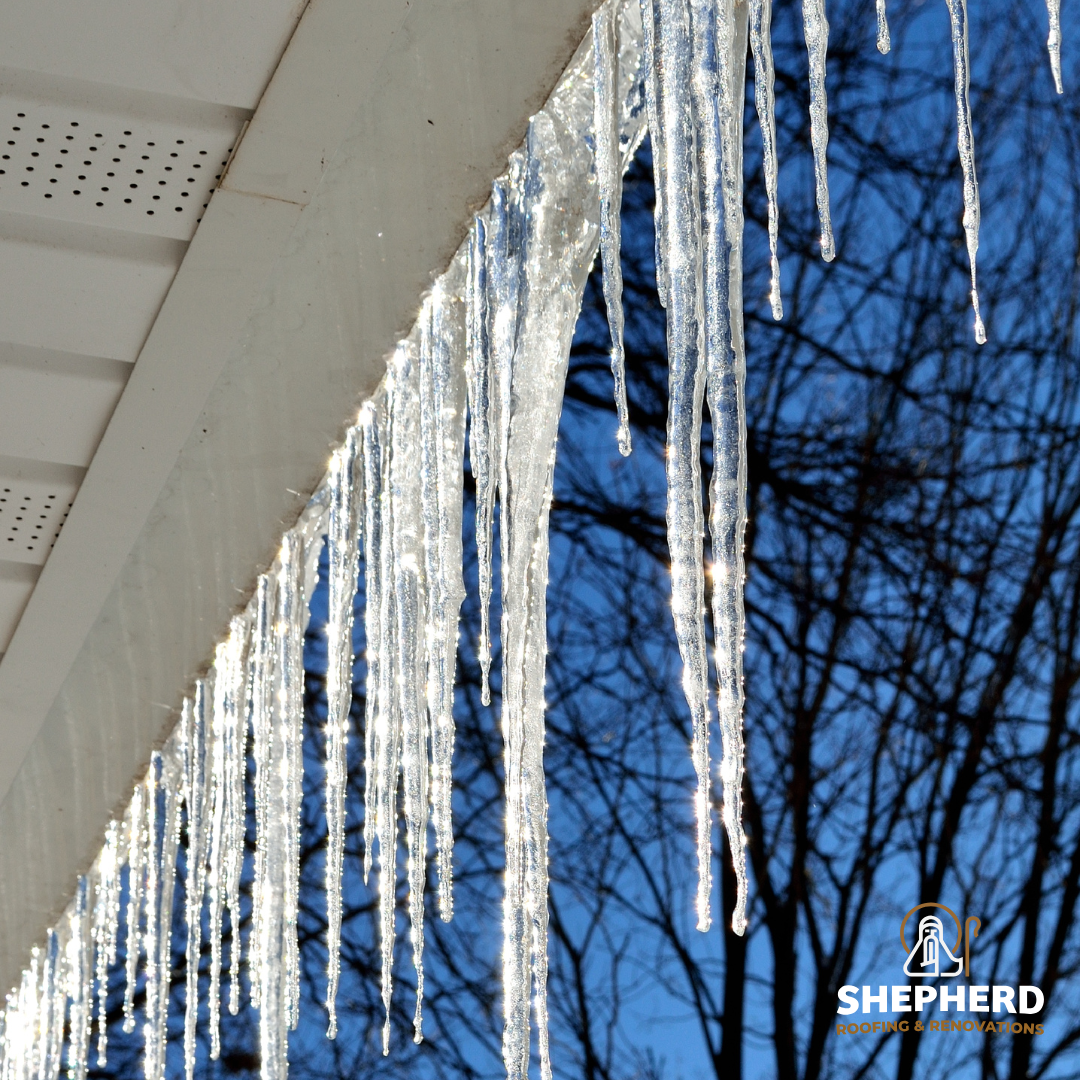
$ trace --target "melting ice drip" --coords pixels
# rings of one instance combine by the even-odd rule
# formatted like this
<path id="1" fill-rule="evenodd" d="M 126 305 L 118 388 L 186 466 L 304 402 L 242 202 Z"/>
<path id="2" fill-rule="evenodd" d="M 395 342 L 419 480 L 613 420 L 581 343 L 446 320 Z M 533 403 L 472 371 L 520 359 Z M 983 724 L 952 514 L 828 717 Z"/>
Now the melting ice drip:
<path id="1" fill-rule="evenodd" d="M 462 470 L 467 421 L 475 482 L 484 703 L 489 703 L 492 520 L 496 494 L 501 502 L 502 716 L 507 809 L 503 961 L 506 1071 L 515 1080 L 528 1076 L 531 1007 L 535 1010 L 542 1077 L 551 1077 L 547 1032 L 547 806 L 543 766 L 548 526 L 557 433 L 571 340 L 587 275 L 600 248 L 611 337 L 619 450 L 629 454 L 618 222 L 623 172 L 649 126 L 652 133 L 656 202 L 658 289 L 667 311 L 670 391 L 667 510 L 675 624 L 693 724 L 699 871 L 698 926 L 709 927 L 711 854 L 710 690 L 707 671 L 700 459 L 700 406 L 707 399 L 715 437 L 710 491 L 711 585 L 722 758 L 723 814 L 739 886 L 733 930 L 745 928 L 746 879 L 741 827 L 742 739 L 743 546 L 746 465 L 742 307 L 742 121 L 747 43 L 753 56 L 767 195 L 773 315 L 782 317 L 777 239 L 777 161 L 769 0 L 632 0 L 608 0 L 595 14 L 591 30 L 445 274 L 436 282 L 412 333 L 394 352 L 383 386 L 363 408 L 319 488 L 223 643 L 119 822 L 109 823 L 102 849 L 57 927 L 35 949 L 1 1017 L 0 1080 L 58 1080 L 67 1028 L 69 1080 L 86 1080 L 96 1002 L 98 1066 L 105 1066 L 107 976 L 118 955 L 122 870 L 128 871 L 124 1030 L 134 1031 L 136 976 L 145 959 L 145 1080 L 164 1080 L 169 995 L 171 916 L 182 805 L 187 817 L 185 1074 L 194 1077 L 202 912 L 209 908 L 211 1058 L 219 1057 L 222 977 L 231 1013 L 239 1009 L 241 875 L 245 837 L 248 740 L 253 744 L 256 823 L 252 929 L 247 944 L 252 1004 L 259 1009 L 262 1071 L 267 1080 L 287 1077 L 287 1037 L 299 1019 L 298 907 L 303 715 L 303 638 L 324 535 L 329 557 L 326 777 L 329 1035 L 336 1034 L 354 593 L 364 553 L 366 658 L 364 877 L 378 867 L 385 1052 L 389 1048 L 398 794 L 404 793 L 410 938 L 417 977 L 415 1039 L 421 1039 L 427 814 L 435 825 L 440 916 L 452 918 L 451 764 L 454 742 L 452 707 L 461 585 Z M 985 341 L 975 281 L 979 212 L 968 90 L 966 0 L 950 0 L 958 132 L 977 341 Z M 834 255 L 827 185 L 825 67 L 828 33 L 823 0 L 803 0 L 811 86 L 811 136 L 824 259 Z M 1048 0 L 1051 71 L 1061 93 L 1059 0 Z M 877 0 L 878 49 L 891 48 L 884 0 Z"/>

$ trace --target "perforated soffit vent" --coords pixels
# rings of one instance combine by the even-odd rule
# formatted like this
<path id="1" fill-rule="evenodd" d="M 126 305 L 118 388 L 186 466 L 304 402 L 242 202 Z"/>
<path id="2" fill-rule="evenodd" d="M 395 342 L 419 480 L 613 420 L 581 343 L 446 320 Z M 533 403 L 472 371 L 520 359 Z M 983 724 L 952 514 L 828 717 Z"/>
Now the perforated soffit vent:
<path id="1" fill-rule="evenodd" d="M 44 564 L 62 529 L 84 472 L 82 468 L 0 458 L 0 560 L 40 565 Z"/>
<path id="2" fill-rule="evenodd" d="M 239 124 L 207 126 L 120 116 L 4 95 L 0 100 L 0 209 L 186 240 L 191 238 L 221 175 L 239 129 Z"/>

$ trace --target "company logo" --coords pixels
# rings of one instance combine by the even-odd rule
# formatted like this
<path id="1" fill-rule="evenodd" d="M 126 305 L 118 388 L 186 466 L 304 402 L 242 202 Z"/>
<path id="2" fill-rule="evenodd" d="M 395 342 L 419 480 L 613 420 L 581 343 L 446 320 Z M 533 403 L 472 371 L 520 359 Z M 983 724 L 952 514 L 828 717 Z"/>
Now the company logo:
<path id="1" fill-rule="evenodd" d="M 935 1010 L 945 1013 L 1037 1014 L 1043 1009 L 1044 996 L 1039 986 L 981 985 L 971 983 L 971 942 L 977 938 L 983 922 L 974 915 L 962 920 L 951 908 L 936 902 L 921 902 L 907 912 L 900 923 L 904 984 L 878 987 L 846 985 L 838 989 L 838 1015 L 879 1013 L 918 1014 Z M 1043 1025 L 1010 1020 L 948 1019 L 926 1021 L 920 1016 L 913 1021 L 909 1018 L 837 1025 L 837 1034 L 871 1033 L 914 1030 L 947 1031 L 973 1030 L 1039 1034 Z"/>
<path id="2" fill-rule="evenodd" d="M 900 931 L 901 943 L 908 956 L 902 971 L 911 978 L 954 978 L 962 974 L 970 978 L 970 940 L 978 936 L 982 921 L 976 916 L 967 917 L 962 934 L 960 920 L 954 912 L 943 904 L 928 902 L 917 905 L 907 912 L 901 922 Z M 905 929 L 914 912 L 927 909 L 937 909 L 947 914 L 955 926 L 956 936 L 952 949 L 947 942 L 945 924 L 940 916 L 933 914 L 923 915 L 918 921 L 918 937 L 909 951 L 905 936 Z M 963 937 L 963 956 L 960 956 L 961 937 Z"/>

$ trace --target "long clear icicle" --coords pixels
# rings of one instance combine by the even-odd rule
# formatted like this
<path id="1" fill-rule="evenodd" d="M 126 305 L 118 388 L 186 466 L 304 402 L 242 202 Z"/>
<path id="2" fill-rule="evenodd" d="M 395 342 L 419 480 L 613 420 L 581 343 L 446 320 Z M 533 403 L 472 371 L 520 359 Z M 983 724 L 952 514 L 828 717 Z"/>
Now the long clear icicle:
<path id="1" fill-rule="evenodd" d="M 392 489 L 393 425 L 393 401 L 397 376 L 393 363 L 387 373 L 386 394 L 380 435 L 384 451 L 382 458 L 382 541 L 380 553 L 380 576 L 382 584 L 379 617 L 379 703 L 375 751 L 375 786 L 376 826 L 379 851 L 379 934 L 381 958 L 381 992 L 385 1013 L 383 1033 L 383 1054 L 389 1053 L 393 953 L 395 932 L 397 801 L 400 746 L 400 707 L 397 691 L 398 682 L 397 607 L 395 600 L 395 560 L 394 519 L 396 507 Z"/>
<path id="2" fill-rule="evenodd" d="M 299 985 L 297 922 L 299 846 L 303 732 L 303 636 L 306 619 L 303 588 L 304 544 L 295 530 L 284 536 L 277 574 L 260 578 L 251 662 L 263 686 L 252 702 L 257 784 L 264 802 L 256 839 L 256 878 L 253 886 L 259 907 L 252 970 L 253 997 L 258 998 L 261 1072 L 263 1080 L 286 1080 L 288 1069 L 288 1032 L 298 1023 Z"/>
<path id="3" fill-rule="evenodd" d="M 378 795 L 377 771 L 380 719 L 384 704 L 380 689 L 384 662 L 381 623 L 383 600 L 382 567 L 384 536 L 383 510 L 386 498 L 383 480 L 383 449 L 382 430 L 374 405 L 369 401 L 362 407 L 359 421 L 363 439 L 364 499 L 364 538 L 366 677 L 365 729 L 365 806 L 363 830 L 364 844 L 364 880 L 367 885 L 373 863 L 373 851 L 376 834 Z"/>
<path id="4" fill-rule="evenodd" d="M 415 449 L 421 440 L 420 401 L 420 366 L 414 342 L 400 344 L 394 357 L 395 373 L 392 412 L 391 482 L 393 510 L 394 576 L 393 587 L 396 611 L 399 714 L 401 719 L 401 765 L 405 809 L 410 936 L 417 980 L 414 1039 L 420 1042 L 423 983 L 424 907 L 428 789 L 428 713 L 422 689 L 426 678 L 424 629 L 426 625 L 422 506 L 420 464 Z"/>
<path id="5" fill-rule="evenodd" d="M 706 371 L 702 354 L 700 220 L 700 200 L 691 99 L 680 89 L 694 82 L 687 0 L 661 0 L 657 58 L 660 75 L 661 127 L 666 148 L 665 201 L 667 234 L 664 239 L 669 275 L 668 321 L 669 403 L 667 454 L 668 503 L 667 520 L 672 579 L 672 608 L 677 638 L 683 662 L 683 689 L 691 712 L 692 754 L 698 781 L 696 800 L 698 869 L 697 916 L 699 930 L 707 928 L 710 920 L 711 864 L 711 829 L 709 759 L 709 692 L 704 618 L 703 545 L 704 520 L 701 502 L 700 451 L 701 417 Z"/>
<path id="6" fill-rule="evenodd" d="M 948 0 L 954 68 L 954 83 L 957 119 L 958 150 L 963 176 L 963 196 L 964 204 L 963 223 L 971 272 L 971 298 L 975 319 L 974 329 L 976 342 L 983 345 L 986 341 L 986 331 L 981 317 L 976 278 L 976 260 L 979 243 L 980 209 L 978 186 L 975 167 L 972 122 L 969 94 L 970 79 L 968 45 L 968 21 L 966 0 Z"/>
<path id="7" fill-rule="evenodd" d="M 618 424 L 618 448 L 623 457 L 631 454 L 631 435 L 629 426 L 625 372 L 624 316 L 622 295 L 621 244 L 622 160 L 620 149 L 619 51 L 617 8 L 608 2 L 595 12 L 592 19 L 594 66 L 593 79 L 594 100 L 593 121 L 596 170 L 600 196 L 600 237 L 603 289 L 612 344 L 611 359 Z"/>
<path id="8" fill-rule="evenodd" d="M 717 96 L 722 196 L 722 228 L 705 230 L 706 245 L 719 244 L 715 258 L 706 258 L 705 288 L 707 377 L 707 395 L 713 432 L 713 463 L 710 487 L 710 532 L 712 548 L 712 605 L 715 658 L 718 682 L 718 708 L 723 752 L 720 772 L 723 791 L 723 814 L 737 885 L 731 928 L 740 936 L 745 930 L 748 887 L 742 829 L 743 727 L 742 657 L 744 626 L 743 604 L 746 465 L 745 356 L 742 316 L 743 182 L 743 109 L 748 8 L 731 0 L 722 0 L 715 6 L 717 57 Z"/>
<path id="9" fill-rule="evenodd" d="M 774 87 L 775 77 L 771 38 L 771 0 L 749 0 L 749 34 L 754 63 L 754 87 L 755 105 L 762 137 L 763 172 L 768 208 L 768 228 L 770 252 L 770 302 L 773 319 L 779 320 L 783 317 L 778 250 L 778 169 L 777 160 Z"/>
<path id="10" fill-rule="evenodd" d="M 249 701 L 255 768 L 256 833 L 252 903 L 252 927 L 249 938 L 249 970 L 254 973 L 250 983 L 252 1006 L 262 1011 L 263 970 L 267 935 L 266 922 L 269 917 L 266 907 L 271 898 L 267 894 L 267 859 L 269 847 L 267 839 L 270 826 L 272 768 L 271 763 L 273 724 L 274 690 L 272 683 L 274 668 L 274 642 L 275 578 L 269 574 L 261 574 L 257 582 L 253 606 L 254 613 L 247 659 L 248 679 L 251 690 Z"/>
<path id="11" fill-rule="evenodd" d="M 100 1069 L 107 1065 L 107 1008 L 109 985 L 109 970 L 116 961 L 120 900 L 121 841 L 119 824 L 113 821 L 107 826 L 104 845 L 98 858 L 93 927 L 93 937 L 95 952 L 95 973 L 98 995 L 97 1030 L 97 1064 Z"/>
<path id="12" fill-rule="evenodd" d="M 184 1046 L 185 1080 L 193 1080 L 196 1060 L 199 974 L 202 940 L 201 929 L 203 905 L 206 889 L 206 861 L 209 836 L 208 807 L 208 760 L 210 716 L 209 695 L 205 680 L 198 680 L 193 701 L 189 699 L 184 702 L 181 719 L 184 757 L 184 799 L 187 811 L 187 874 L 185 894 L 186 952 L 186 985 Z"/>
<path id="13" fill-rule="evenodd" d="M 443 921 L 450 921 L 453 911 L 452 761 L 455 737 L 453 702 L 460 606 L 465 596 L 462 575 L 462 496 L 466 393 L 464 370 L 463 312 L 461 301 L 437 282 L 432 293 L 426 343 L 422 332 L 420 384 L 421 484 L 426 585 L 427 707 L 430 721 L 432 806 L 437 848 L 439 909 Z"/>
<path id="14" fill-rule="evenodd" d="M 493 399 L 495 394 L 492 359 L 493 311 L 489 301 L 487 240 L 487 219 L 480 215 L 475 218 L 468 244 L 466 278 L 467 326 L 466 366 L 468 389 L 470 466 L 475 482 L 475 531 L 477 550 L 479 603 L 481 624 L 478 650 L 481 669 L 481 698 L 484 705 L 490 705 L 490 676 L 491 654 L 490 615 L 492 591 L 492 524 L 498 477 L 494 459 Z"/>
<path id="15" fill-rule="evenodd" d="M 826 65 L 829 31 L 824 0 L 804 0 L 802 5 L 804 32 L 809 62 L 810 109 L 811 139 L 814 163 L 816 198 L 821 230 L 821 254 L 824 261 L 832 261 L 836 255 L 832 229 L 827 167 L 828 115 L 826 87 Z"/>
<path id="16" fill-rule="evenodd" d="M 285 843 L 282 892 L 283 898 L 282 932 L 283 936 L 284 1025 L 294 1031 L 299 1023 L 300 987 L 300 965 L 298 932 L 303 788 L 304 667 L 303 660 L 304 633 L 310 613 L 308 603 L 309 585 L 305 584 L 304 545 L 301 536 L 292 532 L 286 535 L 282 550 L 278 589 L 279 605 L 277 660 L 280 686 L 278 696 L 280 738 L 283 742 L 283 762 L 281 769 L 284 784 L 283 807 Z M 287 1069 L 287 1044 L 282 1043 L 282 1077 Z M 354 584 L 357 569 L 354 563 Z"/>
<path id="17" fill-rule="evenodd" d="M 327 705 L 326 738 L 326 811 L 328 838 L 326 869 L 328 973 L 326 1003 L 329 1019 L 328 1036 L 333 1039 L 337 1034 L 336 999 L 340 967 L 341 908 L 341 881 L 344 852 L 346 787 L 347 783 L 347 746 L 352 698 L 353 631 L 353 602 L 356 592 L 358 569 L 356 470 L 359 431 L 351 427 L 344 446 L 333 455 L 330 471 L 330 500 L 328 540 Z"/>

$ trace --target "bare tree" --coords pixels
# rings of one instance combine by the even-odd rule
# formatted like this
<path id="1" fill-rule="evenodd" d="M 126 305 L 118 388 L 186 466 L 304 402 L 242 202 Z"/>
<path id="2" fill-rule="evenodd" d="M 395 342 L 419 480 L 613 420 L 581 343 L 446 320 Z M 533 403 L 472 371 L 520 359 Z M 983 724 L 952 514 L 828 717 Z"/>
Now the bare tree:
<path id="1" fill-rule="evenodd" d="M 552 514 L 547 766 L 551 795 L 551 1002 L 557 1075 L 610 1080 L 708 1075 L 751 1078 L 1080 1077 L 1080 958 L 1075 921 L 1080 882 L 1080 368 L 1075 337 L 1080 280 L 1080 117 L 1072 102 L 1055 100 L 1042 46 L 1045 14 L 1036 5 L 972 11 L 973 100 L 983 216 L 980 281 L 991 344 L 972 344 L 946 8 L 911 4 L 891 9 L 893 54 L 875 53 L 873 4 L 830 3 L 830 162 L 839 258 L 826 268 L 817 254 L 800 11 L 786 3 L 775 12 L 785 320 L 774 324 L 768 312 L 763 183 L 754 169 L 757 133 L 748 101 L 747 280 L 749 471 L 746 830 L 754 884 L 748 937 L 728 931 L 734 892 L 722 836 L 716 830 L 716 927 L 706 936 L 693 930 L 690 736 L 670 618 L 662 459 L 667 406 L 664 320 L 653 282 L 652 189 L 646 149 L 628 177 L 624 218 L 628 361 L 635 454 L 624 463 L 615 450 L 602 290 L 591 282 L 573 354 Z M 458 695 L 456 920 L 428 925 L 425 1043 L 410 1043 L 412 964 L 400 944 L 393 1055 L 383 1061 L 373 895 L 361 884 L 363 645 L 358 641 L 349 805 L 341 1036 L 325 1041 L 320 727 L 325 714 L 318 610 L 308 640 L 309 733 L 302 932 L 305 1002 L 290 1065 L 296 1077 L 497 1077 L 501 1071 L 500 936 L 503 810 L 499 709 L 480 705 L 474 588 L 464 614 Z M 983 920 L 971 957 L 974 981 L 1039 984 L 1046 995 L 1042 1034 L 835 1033 L 839 986 L 898 981 L 898 917 L 921 901 L 940 901 Z M 227 1018 L 221 1062 L 200 1048 L 200 1076 L 257 1072 L 252 1013 Z M 139 1041 L 115 1030 L 108 1074 L 133 1075 Z M 177 997 L 183 997 L 182 924 L 174 937 Z"/>

